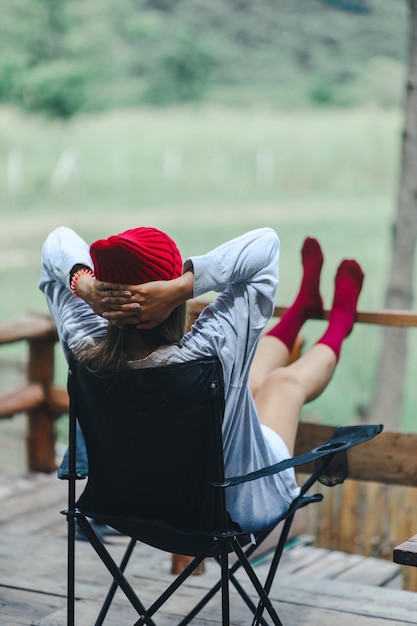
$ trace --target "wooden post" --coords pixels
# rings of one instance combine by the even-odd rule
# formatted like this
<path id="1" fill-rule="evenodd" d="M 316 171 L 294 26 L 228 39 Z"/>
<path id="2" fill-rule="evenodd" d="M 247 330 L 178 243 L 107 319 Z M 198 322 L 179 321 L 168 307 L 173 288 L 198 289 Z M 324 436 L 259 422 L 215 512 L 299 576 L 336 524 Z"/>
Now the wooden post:
<path id="1" fill-rule="evenodd" d="M 56 432 L 55 427 L 55 417 L 52 413 L 46 401 L 27 411 L 28 425 L 28 437 L 27 444 L 28 466 L 29 471 L 38 472 L 51 472 L 56 470 L 55 449 Z M 55 341 L 53 337 L 49 336 L 44 339 L 29 339 L 29 357 L 27 377 L 30 383 L 39 383 L 45 389 L 45 399 L 48 395 L 48 392 L 53 383 L 54 373 L 54 351 Z"/>

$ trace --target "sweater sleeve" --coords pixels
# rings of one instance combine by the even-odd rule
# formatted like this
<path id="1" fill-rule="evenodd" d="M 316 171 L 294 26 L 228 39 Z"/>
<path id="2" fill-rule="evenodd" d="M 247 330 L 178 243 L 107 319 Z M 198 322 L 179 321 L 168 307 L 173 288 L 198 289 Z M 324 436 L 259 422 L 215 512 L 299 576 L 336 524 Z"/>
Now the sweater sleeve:
<path id="1" fill-rule="evenodd" d="M 262 331 L 273 312 L 278 279 L 279 239 L 275 231 L 269 228 L 261 228 L 247 233 L 228 242 L 201 256 L 191 257 L 185 264 L 185 270 L 192 264 L 194 271 L 194 297 L 200 296 L 209 291 L 221 292 L 216 300 L 205 309 L 198 319 L 193 330 L 200 346 L 205 344 L 207 353 L 216 353 L 222 361 L 226 384 L 241 386 L 247 382 L 248 373 L 259 338 Z"/>
<path id="2" fill-rule="evenodd" d="M 279 240 L 275 231 L 270 228 L 263 228 L 251 231 L 217 247 L 205 255 L 191 257 L 186 262 L 184 267 L 185 271 L 192 265 L 194 269 L 194 298 L 210 291 L 223 292 L 232 284 L 252 284 L 265 293 L 269 300 L 271 295 L 275 297 L 278 279 Z"/>
<path id="3" fill-rule="evenodd" d="M 74 265 L 80 264 L 92 267 L 88 244 L 71 229 L 66 227 L 59 227 L 50 233 L 45 241 L 42 249 L 41 272 L 39 287 L 45 296 L 50 313 L 56 325 L 61 344 L 66 355 L 68 349 L 74 349 L 80 342 L 89 341 L 104 334 L 108 325 L 107 321 L 95 314 L 91 308 L 82 299 L 74 297 L 69 287 L 69 277 L 70 271 Z"/>
<path id="4" fill-rule="evenodd" d="M 65 227 L 60 227 L 52 231 L 45 241 L 42 250 L 42 265 L 40 282 L 39 287 L 43 292 L 46 283 L 50 280 L 57 280 L 69 288 L 69 277 L 70 271 L 75 264 L 82 264 L 92 268 L 92 262 L 90 257 L 88 244 L 76 233 L 72 229 Z"/>

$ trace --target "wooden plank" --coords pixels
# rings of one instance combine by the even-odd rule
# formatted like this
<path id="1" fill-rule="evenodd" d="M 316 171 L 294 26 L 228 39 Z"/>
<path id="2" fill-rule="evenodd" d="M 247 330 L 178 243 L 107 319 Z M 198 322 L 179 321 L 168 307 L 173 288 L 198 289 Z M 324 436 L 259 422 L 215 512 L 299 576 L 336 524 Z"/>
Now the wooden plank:
<path id="1" fill-rule="evenodd" d="M 402 571 L 399 566 L 389 561 L 349 553 L 338 550 L 330 550 L 308 546 L 299 546 L 285 551 L 279 567 L 280 574 L 299 574 L 317 579 L 334 579 L 378 586 L 394 586 L 394 578 L 396 588 L 401 588 Z"/>
<path id="2" fill-rule="evenodd" d="M 381 589 L 374 587 L 334 581 L 324 584 L 322 580 L 304 576 L 279 574 L 271 592 L 273 603 L 277 608 L 285 626 L 333 626 L 335 622 L 340 626 L 351 626 L 352 622 L 357 626 L 390 626 L 394 619 L 396 625 L 415 623 L 415 594 L 394 590 Z M 35 592 L 47 596 L 65 597 L 66 587 L 65 565 L 66 555 L 66 542 L 64 538 L 49 538 L 39 535 L 11 532 L 2 530 L 0 537 L 0 555 L 2 566 L 0 573 L 0 597 L 3 587 L 15 587 L 22 591 L 21 598 L 32 598 Z M 97 609 L 99 599 L 103 598 L 109 582 L 107 571 L 99 562 L 95 553 L 87 543 L 76 542 L 77 564 L 76 602 L 77 626 L 92 624 L 92 615 Z M 169 555 L 144 545 L 139 545 L 129 565 L 129 570 L 134 588 L 138 589 L 145 605 L 149 605 L 163 585 L 172 580 Z M 164 610 L 156 623 L 171 625 L 178 623 L 178 619 L 219 576 L 219 566 L 212 561 L 208 561 L 205 575 L 191 578 L 175 599 Z M 29 607 L 27 622 L 42 626 L 64 626 L 66 611 L 62 604 L 34 622 Z M 132 623 L 131 613 L 123 596 L 117 596 L 115 609 L 106 624 Z M 216 597 L 194 624 L 217 626 L 220 622 L 220 598 Z M 232 624 L 243 625 L 248 623 L 248 610 L 232 591 Z M 125 545 L 124 537 L 116 540 L 109 547 L 118 561 Z M 262 578 L 266 570 L 266 564 L 255 569 Z M 239 577 L 242 582 L 246 580 L 245 572 L 240 572 Z M 14 623 L 11 618 L 4 626 Z"/>
<path id="3" fill-rule="evenodd" d="M 417 434 L 413 433 L 383 432 L 371 440 L 348 450 L 349 478 L 358 480 L 410 486 L 417 486 L 417 456 L 414 452 L 417 448 Z M 306 423 L 302 423 L 299 427 L 296 444 L 295 454 L 300 454 L 310 449 L 318 446 L 332 436 L 335 427 Z M 312 466 L 304 465 L 303 471 L 311 471 Z"/>
<path id="4" fill-rule="evenodd" d="M 49 594 L 65 597 L 66 593 L 66 540 L 46 538 L 42 536 L 28 536 L 24 534 L 11 532 L 2 530 L 0 541 L 0 558 L 2 565 L 0 573 L 0 586 L 6 586 L 38 593 L 45 592 Z M 92 568 L 92 579 L 96 574 Z"/>
<path id="5" fill-rule="evenodd" d="M 50 338 L 57 341 L 57 334 L 54 322 L 49 316 L 37 315 L 30 315 L 0 322 L 0 345 L 25 340 Z"/>
<path id="6" fill-rule="evenodd" d="M 328 550 L 323 548 L 318 548 L 311 546 L 296 546 L 291 549 L 284 552 L 280 565 L 280 573 L 293 574 L 302 571 L 303 569 L 315 564 L 323 558 L 328 552 Z"/>
<path id="7" fill-rule="evenodd" d="M 409 620 L 405 621 L 397 619 L 393 622 L 390 618 L 358 615 L 354 615 L 341 611 L 335 606 L 327 608 L 320 608 L 282 601 L 274 604 L 280 618 L 285 626 L 342 626 L 352 626 L 352 619 L 356 626 L 405 626 L 416 622 Z M 170 609 L 164 607 L 158 611 L 155 618 L 158 626 L 175 626 L 181 621 L 190 605 L 190 598 L 181 589 L 169 604 Z M 125 601 L 118 600 L 106 619 L 106 626 L 118 626 L 132 623 L 137 616 Z M 76 626 L 91 626 L 98 614 L 100 603 L 93 600 L 76 602 Z M 220 601 L 212 600 L 208 606 L 192 622 L 193 626 L 220 626 L 221 622 Z M 236 626 L 246 626 L 251 620 L 251 614 L 239 599 L 232 599 L 231 606 L 231 625 Z M 54 613 L 50 616 L 34 623 L 34 626 L 66 626 L 66 614 L 65 609 Z"/>
<path id="8" fill-rule="evenodd" d="M 383 589 L 349 583 L 332 582 L 324 585 L 322 580 L 315 580 L 305 576 L 291 575 L 278 575 L 271 591 L 271 599 L 285 626 L 332 626 L 336 623 L 340 626 L 380 626 L 415 624 L 415 595 L 409 592 Z M 201 596 L 217 579 L 220 571 L 218 565 L 210 561 L 207 574 L 189 579 L 162 610 L 157 613 L 156 623 L 163 625 L 172 626 L 179 623 L 180 619 Z M 142 570 L 142 574 L 138 574 L 138 562 L 135 557 L 133 584 L 145 606 L 149 606 L 167 582 L 171 581 L 172 577 L 157 569 L 145 566 Z M 86 597 L 82 595 L 76 605 L 76 626 L 86 626 L 93 623 L 99 608 L 99 595 Z M 119 594 L 115 599 L 116 603 L 106 621 L 109 626 L 117 626 L 121 623 L 133 623 L 132 612 L 123 596 Z M 197 618 L 192 623 L 203 626 L 215 626 L 221 623 L 220 604 L 220 597 L 216 596 Z M 231 623 L 236 626 L 249 624 L 250 619 L 249 611 L 231 587 Z M 59 610 L 40 622 L 38 626 L 65 626 L 65 610 Z M 254 598 L 250 585 L 244 583 L 245 575 L 242 571 L 238 577 L 250 594 Z M 139 546 L 140 553 L 148 551 L 147 546 Z M 97 594 L 101 591 L 97 586 Z"/>
<path id="9" fill-rule="evenodd" d="M 411 311 L 401 310 L 387 310 L 358 310 L 356 317 L 356 323 L 372 324 L 408 328 L 417 327 L 417 313 Z M 189 302 L 188 307 L 189 314 L 191 318 L 196 318 L 210 301 L 194 300 Z M 283 313 L 287 310 L 286 306 L 278 305 L 274 307 L 273 317 L 281 317 Z M 322 314 L 313 318 L 317 320 L 329 320 L 330 309 L 324 309 Z"/>
<path id="10" fill-rule="evenodd" d="M 26 590 L 16 589 L 6 586 L 0 586 L 0 626 L 27 626 L 28 624 L 35 625 L 41 620 L 57 610 L 62 610 L 66 603 L 65 597 L 59 597 L 46 593 L 42 593 L 30 592 Z"/>
<path id="11" fill-rule="evenodd" d="M 62 387 L 53 385 L 48 389 L 47 396 L 47 400 L 49 409 L 54 415 L 58 416 L 69 412 L 69 398 L 67 390 L 65 387 Z"/>
<path id="12" fill-rule="evenodd" d="M 52 320 L 49 316 L 37 315 L 28 315 L 23 317 L 13 319 L 0 322 L 0 345 L 23 340 L 37 339 L 50 337 L 57 341 L 57 336 L 56 329 Z M 374 311 L 358 310 L 356 321 L 361 323 L 396 326 L 399 327 L 417 327 L 417 313 L 400 310 L 382 310 Z M 192 300 L 188 306 L 189 314 L 191 318 L 196 317 L 209 302 L 205 301 Z M 288 307 L 277 305 L 274 310 L 274 317 L 280 317 Z M 321 316 L 314 319 L 328 319 L 329 314 L 329 310 L 326 308 Z"/>
<path id="13" fill-rule="evenodd" d="M 358 514 L 358 503 L 360 500 L 359 492 L 360 486 L 356 481 L 348 480 L 343 484 L 343 488 L 336 488 L 332 489 L 334 498 L 338 497 L 338 505 L 333 509 L 331 523 L 333 528 L 337 528 L 338 535 L 337 539 L 330 546 L 346 552 L 354 550 L 355 543 L 355 538 L 359 536 L 361 529 L 361 520 Z M 339 521 L 334 519 L 336 514 L 342 515 L 343 522 L 341 525 Z"/>
<path id="14" fill-rule="evenodd" d="M 28 384 L 15 389 L 12 391 L 0 392 L 0 418 L 5 418 L 12 417 L 14 414 L 34 408 L 44 401 L 45 397 L 43 386 L 39 384 Z"/>
<path id="15" fill-rule="evenodd" d="M 410 538 L 393 549 L 393 556 L 394 562 L 399 564 L 413 566 L 417 566 L 417 534 Z"/>
<path id="16" fill-rule="evenodd" d="M 355 512 L 358 519 L 358 533 L 356 537 L 356 549 L 362 553 L 368 555 L 373 551 L 379 554 L 389 554 L 389 549 L 385 548 L 386 544 L 391 542 L 391 536 L 397 536 L 394 529 L 390 527 L 388 519 L 391 510 L 398 511 L 398 499 L 405 488 L 401 486 L 390 486 L 379 483 L 360 483 L 348 480 L 352 492 L 356 494 Z M 349 544 L 345 549 L 353 548 L 355 537 Z M 404 523 L 404 519 L 400 519 L 401 523 Z"/>
<path id="17" fill-rule="evenodd" d="M 27 533 L 29 525 L 33 533 L 36 529 L 34 522 L 39 512 L 42 525 L 61 520 L 65 532 L 65 519 L 59 515 L 59 510 L 65 508 L 67 499 L 67 482 L 57 479 L 55 475 L 47 476 L 40 474 L 26 480 L 13 480 L 13 491 L 0 500 L 0 521 L 2 532 L 11 529 L 21 533 Z"/>
<path id="18" fill-rule="evenodd" d="M 359 310 L 355 318 L 356 323 L 372 324 L 408 328 L 413 327 L 417 327 L 417 313 L 409 311 L 399 310 L 380 310 L 376 311 L 372 310 Z M 313 319 L 322 320 L 329 320 L 330 309 L 324 309 L 322 315 L 314 317 Z M 279 317 L 285 312 L 286 307 L 276 306 L 274 312 L 274 316 Z"/>
<path id="19" fill-rule="evenodd" d="M 28 412 L 28 434 L 27 443 L 28 467 L 30 471 L 51 472 L 56 469 L 55 456 L 55 442 L 56 438 L 55 425 L 55 419 L 46 403 L 31 408 Z M 53 385 L 54 375 L 54 341 L 49 337 L 29 341 L 28 380 L 33 383 L 39 383 L 47 390 Z"/>
<path id="20" fill-rule="evenodd" d="M 325 609 L 337 609 L 338 612 L 334 623 L 338 623 L 339 616 L 346 615 L 350 618 L 350 626 L 357 623 L 358 616 L 366 616 L 373 620 L 375 624 L 393 623 L 398 625 L 405 623 L 416 624 L 416 617 L 417 595 L 412 592 L 360 584 L 335 580 L 330 581 L 324 584 L 323 580 L 311 578 L 303 575 L 282 575 L 278 573 L 271 594 L 272 599 L 282 599 L 302 605 Z M 304 622 L 300 621 L 298 626 Z"/>
<path id="21" fill-rule="evenodd" d="M 308 565 L 301 564 L 303 565 L 297 571 L 305 576 L 313 577 L 319 579 L 332 579 L 342 574 L 345 570 L 354 566 L 361 562 L 365 558 L 358 555 L 349 554 L 339 551 L 335 551 L 325 550 L 321 558 L 316 560 Z"/>
<path id="22" fill-rule="evenodd" d="M 360 557 L 354 564 L 353 560 L 345 569 L 341 568 L 337 576 L 338 581 L 352 582 L 380 587 L 389 587 L 394 586 L 400 589 L 402 577 L 401 572 L 401 568 L 396 564 L 386 560 L 369 557 Z"/>

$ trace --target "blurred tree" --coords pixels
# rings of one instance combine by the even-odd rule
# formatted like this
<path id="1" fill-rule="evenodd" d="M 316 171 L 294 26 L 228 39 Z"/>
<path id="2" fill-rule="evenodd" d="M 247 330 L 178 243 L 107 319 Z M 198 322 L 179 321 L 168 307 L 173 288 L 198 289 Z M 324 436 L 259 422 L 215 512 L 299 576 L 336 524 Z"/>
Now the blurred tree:
<path id="1" fill-rule="evenodd" d="M 157 59 L 155 65 L 150 73 L 149 83 L 144 96 L 144 101 L 152 104 L 161 105 L 197 101 L 202 99 L 208 90 L 215 62 L 214 58 L 203 46 L 197 37 L 192 34 L 187 34 L 173 41 L 171 48 Z"/>
<path id="2" fill-rule="evenodd" d="M 0 0 L 1 19 L 0 24 L 0 101 L 18 104 L 30 111 L 40 111 L 55 117 L 69 117 L 81 110 L 107 108 L 114 104 L 109 94 L 115 90 L 115 79 L 128 73 L 129 55 L 135 39 L 144 35 L 140 27 L 139 10 L 142 4 L 141 0 L 101 0 L 99 4 L 94 0 L 16 0 L 11 3 L 6 0 Z"/>
<path id="3" fill-rule="evenodd" d="M 400 75 L 405 54 L 401 43 L 405 25 L 405 4 L 386 0 L 256 0 L 120 0 L 0 0 L 0 102 L 16 104 L 32 111 L 42 111 L 54 116 L 68 117 L 80 111 L 93 111 L 151 103 L 166 104 L 196 100 L 213 95 L 217 102 L 267 102 L 286 105 L 349 105 L 380 102 L 378 85 L 387 80 L 383 63 L 375 65 L 375 58 L 391 61 L 391 72 Z M 372 84 L 364 79 L 368 71 L 376 77 Z M 387 104 L 399 104 L 395 96 Z"/>
<path id="4" fill-rule="evenodd" d="M 402 149 L 401 175 L 399 185 L 397 213 L 393 228 L 392 251 L 392 258 L 386 293 L 386 307 L 393 309 L 410 309 L 413 301 L 413 275 L 415 251 L 417 236 L 417 60 L 417 0 L 408 0 L 409 10 L 410 43 L 409 48 L 409 67 L 406 90 L 405 118 Z M 383 330 L 381 354 L 375 397 L 367 421 L 372 422 L 376 421 L 381 422 L 390 430 L 399 430 L 403 398 L 404 380 L 406 364 L 408 332 L 404 329 L 387 327 Z"/>
<path id="5" fill-rule="evenodd" d="M 72 24 L 68 18 L 67 9 L 69 3 L 65 0 L 34 0 L 30 2 L 26 0 L 17 0 L 11 4 L 2 0 L 2 19 L 0 23 L 0 37 L 3 52 L 0 56 L 0 98 L 4 101 L 17 103 L 29 110 L 43 111 L 55 116 L 66 117 L 75 113 L 83 104 L 83 89 L 86 78 L 82 61 L 68 45 L 67 35 Z"/>

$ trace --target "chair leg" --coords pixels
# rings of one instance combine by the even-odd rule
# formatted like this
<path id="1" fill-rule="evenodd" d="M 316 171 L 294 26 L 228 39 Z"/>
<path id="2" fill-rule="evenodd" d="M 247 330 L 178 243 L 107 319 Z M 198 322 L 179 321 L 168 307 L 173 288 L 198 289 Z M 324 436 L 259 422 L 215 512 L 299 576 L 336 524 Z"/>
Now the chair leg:
<path id="1" fill-rule="evenodd" d="M 146 611 L 144 614 L 133 626 L 141 626 L 146 623 L 148 618 L 153 616 L 174 593 L 182 585 L 185 580 L 189 578 L 194 571 L 200 566 L 204 559 L 212 554 L 204 552 L 195 558 L 169 586 L 159 597 Z M 184 618 L 186 619 L 181 623 L 188 623 L 191 619 Z"/>
<path id="2" fill-rule="evenodd" d="M 187 626 L 222 588 L 222 580 L 220 579 L 206 594 L 184 618 L 177 626 Z M 229 579 L 233 584 L 254 615 L 257 608 L 238 582 L 234 576 L 234 573 L 242 566 L 238 559 L 229 569 Z M 263 540 L 271 533 L 266 532 L 258 545 L 252 545 L 246 549 L 245 555 L 249 558 Z M 221 568 L 221 559 L 217 556 L 215 558 Z"/>
<path id="3" fill-rule="evenodd" d="M 284 525 L 272 560 L 264 586 L 265 593 L 269 595 L 272 585 L 283 551 L 295 515 L 293 514 L 285 519 Z M 260 600 L 251 626 L 258 626 L 262 619 L 262 615 L 264 610 L 264 606 L 261 600 Z"/>
<path id="4" fill-rule="evenodd" d="M 102 625 L 110 607 L 118 587 L 119 586 L 115 579 L 113 582 L 109 590 L 94 626 L 100 626 Z M 119 567 L 120 570 L 123 574 L 129 561 L 131 555 L 136 544 L 136 539 L 131 539 Z"/>
<path id="5" fill-rule="evenodd" d="M 75 508 L 76 482 L 75 473 L 72 473 L 68 480 L 68 509 L 60 512 L 66 516 L 67 524 L 67 626 L 74 626 L 75 622 L 75 539 L 76 531 Z M 70 459 L 71 463 L 74 464 L 74 460 Z"/>
<path id="6" fill-rule="evenodd" d="M 67 512 L 68 533 L 67 538 L 67 626 L 74 626 L 75 622 L 75 519 L 72 512 Z"/>
<path id="7" fill-rule="evenodd" d="M 229 626 L 230 622 L 230 601 L 229 594 L 230 590 L 229 579 L 229 569 L 227 543 L 224 543 L 221 552 L 221 579 L 222 601 L 222 626 Z"/>
<path id="8" fill-rule="evenodd" d="M 218 593 L 221 588 L 221 580 L 214 586 L 210 590 L 200 601 L 178 625 L 179 626 L 185 626 L 190 623 L 214 596 Z"/>
<path id="9" fill-rule="evenodd" d="M 141 617 L 146 615 L 146 611 L 133 589 L 113 559 L 96 534 L 87 520 L 82 514 L 76 517 L 80 527 L 85 534 L 88 540 L 97 553 L 103 563 L 107 568 L 114 579 Z M 150 626 L 155 626 L 155 624 L 150 618 L 146 617 L 143 622 Z"/>
<path id="10" fill-rule="evenodd" d="M 259 596 L 260 602 L 269 614 L 275 626 L 283 626 L 268 596 L 258 578 L 252 568 L 244 552 L 238 542 L 234 541 L 234 549 L 237 556 Z"/>
<path id="11" fill-rule="evenodd" d="M 230 576 L 230 580 L 242 599 L 250 610 L 254 616 L 256 615 L 258 610 L 258 606 L 254 603 L 246 591 L 240 583 L 235 577 L 232 573 Z M 262 614 L 259 619 L 259 623 L 263 626 L 269 626 Z"/>

